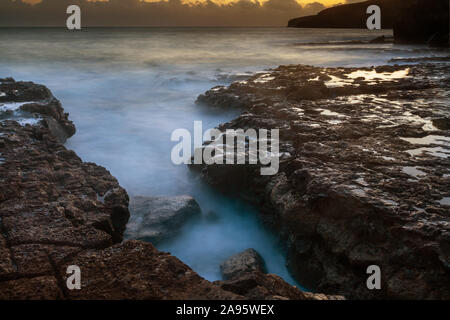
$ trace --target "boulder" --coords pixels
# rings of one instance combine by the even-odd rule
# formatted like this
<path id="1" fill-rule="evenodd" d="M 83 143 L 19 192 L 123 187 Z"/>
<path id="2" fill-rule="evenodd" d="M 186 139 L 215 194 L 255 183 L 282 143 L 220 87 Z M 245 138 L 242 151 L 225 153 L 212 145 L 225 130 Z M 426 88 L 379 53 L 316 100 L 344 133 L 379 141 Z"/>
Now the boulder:
<path id="1" fill-rule="evenodd" d="M 265 264 L 263 259 L 257 251 L 253 249 L 248 249 L 244 251 L 232 256 L 220 265 L 220 269 L 223 277 L 223 279 L 227 280 L 236 278 L 242 275 L 250 272 L 257 271 L 265 273 Z"/>
<path id="2" fill-rule="evenodd" d="M 166 197 L 151 197 L 137 196 L 130 199 L 130 206 L 131 218 L 127 226 L 126 237 L 134 239 L 138 239 L 148 241 L 155 243 L 168 238 L 176 234 L 185 223 L 190 219 L 201 214 L 201 210 L 195 199 L 189 196 Z"/>

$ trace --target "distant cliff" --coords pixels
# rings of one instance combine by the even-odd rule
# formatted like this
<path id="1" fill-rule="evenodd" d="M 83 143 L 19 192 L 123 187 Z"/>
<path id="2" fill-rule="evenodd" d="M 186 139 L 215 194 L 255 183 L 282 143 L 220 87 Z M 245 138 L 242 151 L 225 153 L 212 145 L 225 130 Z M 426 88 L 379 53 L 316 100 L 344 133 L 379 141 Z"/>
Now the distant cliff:
<path id="1" fill-rule="evenodd" d="M 380 6 L 382 14 L 382 29 L 392 29 L 395 21 L 401 12 L 409 5 L 410 1 L 398 0 L 372 0 L 363 2 L 337 6 L 326 9 L 313 16 L 307 16 L 293 19 L 288 22 L 288 27 L 309 28 L 366 28 L 366 21 L 368 16 L 366 12 L 368 6 L 372 5 L 376 5 Z"/>
<path id="2" fill-rule="evenodd" d="M 307 16 L 293 19 L 288 22 L 288 27 L 307 28 L 366 28 L 366 21 L 369 16 L 366 12 L 369 5 L 378 5 L 381 9 L 381 21 L 383 29 L 394 29 L 394 37 L 396 43 L 427 43 L 433 45 L 448 45 L 449 23 L 449 1 L 447 0 L 375 0 L 370 0 L 362 2 L 337 6 L 326 9 L 313 16 Z"/>

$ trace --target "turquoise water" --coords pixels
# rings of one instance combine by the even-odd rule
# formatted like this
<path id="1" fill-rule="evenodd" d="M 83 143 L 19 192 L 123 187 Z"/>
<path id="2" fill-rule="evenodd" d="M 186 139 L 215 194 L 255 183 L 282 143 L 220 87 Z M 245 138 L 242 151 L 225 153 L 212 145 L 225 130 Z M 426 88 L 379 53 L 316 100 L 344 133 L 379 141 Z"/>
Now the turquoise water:
<path id="1" fill-rule="evenodd" d="M 12 76 L 17 80 L 31 80 L 48 86 L 62 103 L 77 127 L 77 134 L 66 143 L 67 147 L 75 150 L 84 161 L 94 162 L 107 168 L 131 195 L 165 196 L 187 194 L 195 197 L 204 211 L 202 219 L 187 224 L 176 238 L 159 245 L 159 249 L 171 252 L 208 280 L 220 279 L 219 264 L 230 255 L 248 248 L 255 248 L 264 257 L 269 272 L 278 274 L 290 283 L 296 284 L 286 269 L 284 253 L 276 238 L 259 223 L 256 210 L 238 200 L 225 197 L 213 191 L 188 170 L 187 166 L 173 166 L 169 154 L 174 144 L 170 140 L 171 131 L 178 128 L 193 130 L 193 120 L 203 120 L 203 128 L 211 128 L 236 116 L 239 110 L 211 110 L 193 104 L 197 96 L 215 85 L 226 84 L 240 76 L 282 64 L 305 64 L 339 66 L 359 66 L 385 64 L 390 58 L 430 55 L 429 49 L 422 47 L 398 47 L 388 44 L 379 45 L 325 46 L 297 46 L 298 43 L 368 39 L 391 31 L 294 29 L 278 28 L 153 28 L 101 29 L 85 29 L 81 32 L 68 32 L 63 29 L 0 29 L 0 77 Z"/>

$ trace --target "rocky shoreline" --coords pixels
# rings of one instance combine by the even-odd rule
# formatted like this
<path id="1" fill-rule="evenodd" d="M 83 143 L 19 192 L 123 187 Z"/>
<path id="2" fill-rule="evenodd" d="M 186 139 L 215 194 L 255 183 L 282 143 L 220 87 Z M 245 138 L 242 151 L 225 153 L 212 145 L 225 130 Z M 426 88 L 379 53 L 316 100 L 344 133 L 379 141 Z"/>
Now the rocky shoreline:
<path id="1" fill-rule="evenodd" d="M 129 217 L 129 199 L 127 193 L 106 169 L 93 163 L 85 163 L 72 151 L 65 148 L 62 143 L 75 133 L 75 128 L 58 101 L 46 87 L 29 82 L 17 82 L 10 78 L 0 79 L 0 300 L 47 299 L 280 299 L 341 299 L 337 297 L 306 293 L 284 282 L 281 278 L 256 272 L 245 273 L 241 278 L 234 278 L 232 284 L 227 281 L 212 283 L 202 278 L 177 258 L 157 250 L 151 243 L 135 240 L 123 241 L 123 236 Z M 81 290 L 69 290 L 66 285 L 67 269 L 71 265 L 77 265 L 81 271 Z"/>
<path id="2" fill-rule="evenodd" d="M 239 117 L 218 127 L 223 132 L 228 129 L 280 129 L 280 162 L 279 174 L 261 177 L 258 165 L 191 165 L 212 185 L 224 192 L 233 193 L 257 205 L 261 210 L 261 218 L 282 237 L 289 253 L 289 268 L 301 284 L 315 291 L 361 299 L 450 299 L 450 130 L 450 80 L 450 65 L 445 63 L 421 64 L 407 66 L 390 65 L 373 68 L 324 68 L 300 65 L 281 66 L 226 87 L 218 86 L 198 97 L 198 103 L 217 108 L 240 108 L 244 111 Z M 366 267 L 377 264 L 381 269 L 382 290 L 368 290 Z"/>

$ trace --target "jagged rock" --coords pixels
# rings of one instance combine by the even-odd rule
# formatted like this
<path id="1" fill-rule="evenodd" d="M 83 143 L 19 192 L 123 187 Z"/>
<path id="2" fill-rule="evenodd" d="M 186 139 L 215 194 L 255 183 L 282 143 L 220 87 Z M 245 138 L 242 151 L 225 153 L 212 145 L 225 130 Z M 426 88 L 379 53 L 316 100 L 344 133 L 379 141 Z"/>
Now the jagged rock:
<path id="1" fill-rule="evenodd" d="M 131 199 L 130 204 L 131 219 L 127 227 L 127 237 L 129 238 L 149 241 L 154 243 L 170 237 L 176 234 L 187 221 L 201 214 L 201 210 L 195 199 L 189 196 L 165 197 L 146 197 L 138 196 Z"/>
<path id="2" fill-rule="evenodd" d="M 241 275 L 230 280 L 222 281 L 216 281 L 215 283 L 223 289 L 245 297 L 251 300 L 344 300 L 345 298 L 341 296 L 329 296 L 322 294 L 315 294 L 302 291 L 286 282 L 278 276 L 273 274 L 264 274 L 258 271 L 243 273 Z"/>
<path id="3" fill-rule="evenodd" d="M 176 258 L 169 254 L 160 252 L 149 243 L 138 241 L 121 242 L 129 216 L 127 193 L 105 168 L 89 163 L 85 163 L 72 151 L 66 149 L 54 135 L 54 131 L 41 123 L 23 126 L 12 120 L 0 121 L 0 256 L 0 299 L 229 299 L 244 299 L 245 297 L 223 289 L 203 279 Z M 160 215 L 161 228 L 176 227 L 188 217 L 200 214 L 200 209 L 193 198 L 184 196 L 172 198 L 138 198 L 133 200 L 133 205 L 140 205 L 144 216 L 151 213 L 144 208 L 152 208 L 152 214 Z M 12 79 L 0 79 L 3 91 L 5 83 L 11 85 L 4 101 L 36 101 L 49 98 L 51 92 L 45 87 L 26 82 L 16 82 Z M 27 105 L 24 112 L 38 113 L 46 119 L 53 119 L 59 123 L 67 124 L 69 120 L 59 104 L 50 98 L 49 104 Z M 81 290 L 68 290 L 65 285 L 68 265 L 78 265 L 81 270 Z M 272 286 L 262 290 L 283 294 Z M 271 282 L 263 282 L 259 286 L 269 286 Z M 282 296 L 266 296 L 275 299 Z"/>
<path id="4" fill-rule="evenodd" d="M 35 120 L 35 123 L 48 129 L 54 138 L 56 138 L 60 143 L 64 143 L 68 138 L 75 134 L 76 129 L 72 122 L 68 118 L 68 114 L 64 112 L 61 104 L 46 87 L 29 82 L 16 82 L 11 78 L 0 80 L 0 91 L 2 94 L 0 98 L 0 119 L 5 120 L 10 120 L 25 121 L 30 119 Z M 14 106 L 11 108 L 6 107 L 6 110 L 1 110 L 3 104 L 11 103 L 24 102 L 23 105 Z"/>
<path id="5" fill-rule="evenodd" d="M 246 165 L 233 171 L 238 165 L 192 165 L 209 183 L 224 192 L 234 194 L 251 201 L 259 207 L 262 219 L 280 235 L 287 247 L 289 268 L 301 285 L 318 292 L 343 295 L 349 298 L 431 298 L 450 299 L 450 291 L 446 283 L 450 282 L 450 208 L 447 204 L 450 186 L 450 133 L 444 123 L 433 121 L 447 117 L 450 66 L 444 63 L 408 66 L 382 66 L 375 68 L 324 68 L 308 66 L 282 66 L 213 92 L 204 94 L 216 108 L 223 102 L 222 95 L 233 96 L 240 101 L 245 111 L 237 118 L 218 127 L 223 132 L 227 129 L 280 129 L 280 170 L 275 176 L 260 176 L 259 165 Z M 366 268 L 372 264 L 380 266 L 382 273 L 382 290 L 368 290 Z M 295 94 L 311 86 L 311 82 L 319 82 L 318 87 L 326 87 L 321 96 Z M 230 108 L 226 101 L 221 108 Z"/>
<path id="6" fill-rule="evenodd" d="M 242 275 L 250 272 L 257 271 L 265 273 L 265 264 L 263 259 L 258 252 L 253 249 L 248 249 L 244 251 L 234 255 L 229 258 L 220 265 L 220 268 L 223 279 L 226 280 L 233 279 Z"/>
<path id="7" fill-rule="evenodd" d="M 85 163 L 72 151 L 66 149 L 56 138 L 50 129 L 40 124 L 23 126 L 12 120 L 0 121 L 0 299 L 149 299 L 240 299 L 244 297 L 223 290 L 202 278 L 176 258 L 165 253 L 161 253 L 150 244 L 137 241 L 121 243 L 124 230 L 129 217 L 127 193 L 107 170 L 92 163 Z M 50 91 L 44 87 L 30 83 L 17 83 L 8 78 L 7 83 L 18 91 L 8 91 L 7 100 L 32 101 L 48 98 Z M 56 121 L 68 120 L 60 105 L 53 100 L 52 104 L 26 105 L 27 112 L 38 113 Z M 81 266 L 82 290 L 69 291 L 65 285 L 67 267 L 70 263 Z M 184 208 L 199 209 L 193 200 L 178 197 L 178 203 L 184 202 Z M 172 202 L 172 208 L 177 206 Z"/>

